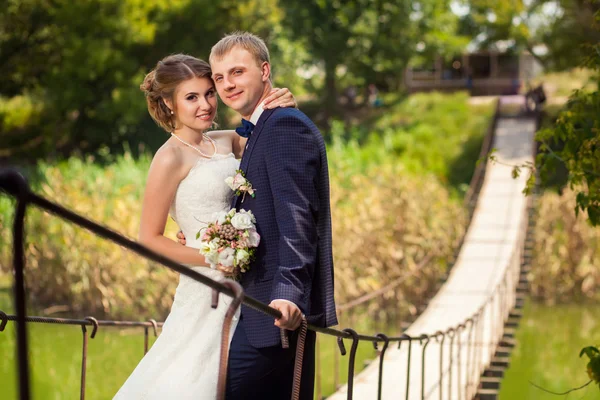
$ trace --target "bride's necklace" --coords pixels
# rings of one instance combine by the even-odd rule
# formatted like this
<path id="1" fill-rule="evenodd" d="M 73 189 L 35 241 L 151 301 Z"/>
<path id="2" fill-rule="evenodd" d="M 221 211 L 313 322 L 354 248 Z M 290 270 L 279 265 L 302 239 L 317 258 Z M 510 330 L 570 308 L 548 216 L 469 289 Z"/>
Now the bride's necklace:
<path id="1" fill-rule="evenodd" d="M 217 154 L 217 148 L 216 144 L 214 140 L 204 133 L 202 134 L 203 136 L 203 140 L 205 139 L 209 141 L 212 145 L 214 149 L 214 150 L 213 154 L 209 156 L 210 155 L 205 154 L 202 150 L 195 146 L 185 141 L 172 132 L 170 132 L 173 137 L 174 137 L 182 143 L 187 146 L 195 150 L 202 156 L 209 159 L 213 157 Z"/>

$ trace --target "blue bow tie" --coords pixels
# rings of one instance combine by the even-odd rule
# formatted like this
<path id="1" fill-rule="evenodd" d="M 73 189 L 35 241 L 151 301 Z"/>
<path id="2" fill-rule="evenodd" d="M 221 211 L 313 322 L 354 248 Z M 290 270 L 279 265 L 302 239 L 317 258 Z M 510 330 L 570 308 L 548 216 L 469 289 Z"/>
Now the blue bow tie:
<path id="1" fill-rule="evenodd" d="M 248 138 L 251 134 L 253 130 L 255 127 L 255 125 L 249 121 L 245 119 L 242 119 L 242 126 L 236 128 L 235 131 L 241 136 L 245 138 Z"/>

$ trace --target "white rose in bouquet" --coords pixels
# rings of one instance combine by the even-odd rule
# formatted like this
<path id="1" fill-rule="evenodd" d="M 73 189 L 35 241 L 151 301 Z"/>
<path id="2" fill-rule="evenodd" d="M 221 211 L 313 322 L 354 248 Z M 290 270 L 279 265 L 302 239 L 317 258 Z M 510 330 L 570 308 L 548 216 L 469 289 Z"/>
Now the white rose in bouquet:
<path id="1" fill-rule="evenodd" d="M 242 230 L 247 229 L 254 228 L 254 224 L 253 224 L 251 215 L 246 214 L 248 213 L 242 213 L 240 212 L 236 214 L 231 218 L 231 223 L 235 229 Z"/>
<path id="2" fill-rule="evenodd" d="M 245 214 L 249 216 L 251 220 L 252 223 L 256 223 L 256 220 L 254 215 L 251 210 L 240 209 L 242 210 L 238 211 L 243 214 Z"/>

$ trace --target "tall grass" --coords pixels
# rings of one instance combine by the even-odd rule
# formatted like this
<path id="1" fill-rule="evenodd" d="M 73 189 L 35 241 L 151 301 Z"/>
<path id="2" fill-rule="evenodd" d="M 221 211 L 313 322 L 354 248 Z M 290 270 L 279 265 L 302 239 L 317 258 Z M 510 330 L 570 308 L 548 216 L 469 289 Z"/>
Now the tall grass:
<path id="1" fill-rule="evenodd" d="M 571 303 L 575 301 L 588 302 L 598 302 L 600 298 L 600 230 L 596 227 L 592 227 L 587 221 L 585 213 L 575 214 L 576 196 L 572 190 L 565 189 L 562 195 L 549 191 L 540 196 L 536 209 L 536 223 L 534 233 L 534 243 L 531 274 L 532 282 L 531 288 L 533 298 L 548 304 L 563 303 Z"/>
<path id="2" fill-rule="evenodd" d="M 144 315 L 165 316 L 171 302 L 170 296 L 164 296 L 171 291 L 177 280 L 175 274 L 101 238 L 32 206 L 27 212 L 26 239 L 26 281 L 30 303 L 39 308 L 67 311 L 71 314 L 91 313 L 95 315 L 109 315 L 114 318 L 123 318 Z M 136 160 L 127 154 L 113 158 L 111 163 L 102 166 L 91 159 L 82 160 L 74 157 L 54 165 L 40 163 L 31 175 L 33 189 L 56 202 L 133 239 L 137 237 L 141 207 L 141 197 L 150 158 L 147 154 Z M 0 221 L 3 243 L 10 243 L 9 226 L 12 220 L 12 203 L 3 196 L 0 205 Z M 10 245 L 2 245 L 0 249 L 0 270 L 7 274 L 10 264 L 11 250 Z M 174 235 L 175 230 L 174 224 L 169 224 L 169 234 Z"/>

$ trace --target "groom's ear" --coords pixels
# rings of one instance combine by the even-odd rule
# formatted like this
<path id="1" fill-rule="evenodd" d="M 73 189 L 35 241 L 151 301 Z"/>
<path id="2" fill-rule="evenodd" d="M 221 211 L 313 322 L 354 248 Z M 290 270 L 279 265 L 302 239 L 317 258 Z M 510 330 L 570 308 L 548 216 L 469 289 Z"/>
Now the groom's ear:
<path id="1" fill-rule="evenodd" d="M 269 63 L 265 61 L 265 62 L 262 63 L 261 68 L 261 77 L 263 82 L 266 82 L 270 80 L 271 74 L 271 68 Z"/>

